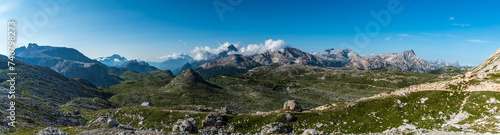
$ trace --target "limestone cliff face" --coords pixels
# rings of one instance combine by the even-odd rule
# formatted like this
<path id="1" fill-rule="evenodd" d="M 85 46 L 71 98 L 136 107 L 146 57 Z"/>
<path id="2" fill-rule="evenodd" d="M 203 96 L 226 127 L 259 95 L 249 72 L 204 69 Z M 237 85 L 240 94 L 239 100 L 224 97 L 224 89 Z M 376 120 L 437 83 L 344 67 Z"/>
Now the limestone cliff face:
<path id="1" fill-rule="evenodd" d="M 398 53 L 384 54 L 380 54 L 374 57 L 354 60 L 347 64 L 346 67 L 351 68 L 355 68 L 365 70 L 375 69 L 384 67 L 392 65 L 392 66 L 396 66 L 405 71 L 418 72 L 427 72 L 433 69 L 436 69 L 437 67 L 432 65 L 427 61 L 423 59 L 418 57 L 414 52 L 413 50 L 409 50 L 402 52 Z"/>

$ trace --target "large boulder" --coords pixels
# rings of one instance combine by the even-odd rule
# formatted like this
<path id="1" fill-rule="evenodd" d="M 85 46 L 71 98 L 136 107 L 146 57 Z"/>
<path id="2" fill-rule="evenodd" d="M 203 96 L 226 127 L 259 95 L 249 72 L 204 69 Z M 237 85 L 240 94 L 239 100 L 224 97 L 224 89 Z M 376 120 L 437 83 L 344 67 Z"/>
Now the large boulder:
<path id="1" fill-rule="evenodd" d="M 211 114 L 207 115 L 205 119 L 202 122 L 202 126 L 204 127 L 211 126 L 215 126 L 220 127 L 225 125 L 224 118 L 223 119 L 222 115 L 218 114 Z"/>
<path id="2" fill-rule="evenodd" d="M 289 126 L 282 123 L 277 122 L 273 122 L 273 123 L 265 125 L 261 128 L 261 132 L 264 133 L 290 133 L 292 132 L 292 128 Z"/>
<path id="3" fill-rule="evenodd" d="M 90 127 L 95 126 L 99 127 L 103 126 L 112 127 L 116 127 L 120 125 L 119 123 L 110 117 L 104 116 L 102 116 L 93 121 L 90 121 L 88 125 L 86 126 Z"/>
<path id="4" fill-rule="evenodd" d="M 220 107 L 222 108 L 218 111 L 222 114 L 226 114 L 231 115 L 237 114 L 235 112 L 231 110 L 227 107 Z"/>
<path id="5" fill-rule="evenodd" d="M 40 130 L 37 135 L 70 135 L 67 133 L 63 132 L 63 131 L 56 128 L 51 127 L 47 127 L 47 128 Z"/>
<path id="6" fill-rule="evenodd" d="M 190 118 L 186 119 L 179 119 L 174 125 L 172 129 L 172 131 L 176 132 L 180 132 L 194 134 L 198 133 L 197 124 L 196 120 L 193 118 Z"/>
<path id="7" fill-rule="evenodd" d="M 285 116 L 285 120 L 288 122 L 292 122 L 298 119 L 293 115 L 289 113 L 286 113 Z"/>
<path id="8" fill-rule="evenodd" d="M 153 105 L 149 102 L 144 102 L 140 104 L 142 105 L 140 106 L 151 106 Z"/>
<path id="9" fill-rule="evenodd" d="M 302 111 L 302 107 L 301 106 L 297 101 L 293 100 L 289 100 L 285 102 L 283 106 L 283 110 L 299 111 Z"/>

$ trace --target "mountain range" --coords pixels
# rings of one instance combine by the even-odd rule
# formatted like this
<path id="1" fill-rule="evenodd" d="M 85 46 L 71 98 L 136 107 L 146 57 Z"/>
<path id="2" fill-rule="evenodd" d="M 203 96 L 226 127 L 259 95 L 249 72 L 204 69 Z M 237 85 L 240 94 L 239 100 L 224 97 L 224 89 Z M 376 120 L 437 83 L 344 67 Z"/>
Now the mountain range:
<path id="1" fill-rule="evenodd" d="M 97 61 L 92 60 L 81 53 L 75 49 L 71 48 L 61 47 L 43 46 L 39 46 L 35 43 L 31 43 L 26 47 L 22 47 L 15 49 L 15 53 L 17 60 L 21 61 L 30 65 L 35 65 L 44 66 L 48 67 L 64 76 L 68 78 L 82 78 L 87 80 L 98 86 L 110 86 L 119 82 L 107 72 L 107 66 Z"/>
<path id="2" fill-rule="evenodd" d="M 27 126 L 28 133 L 19 130 L 18 134 L 30 134 L 44 126 L 55 126 L 67 132 L 89 134 L 85 131 L 107 129 L 115 131 L 131 130 L 139 134 L 139 129 L 149 129 L 161 132 L 177 132 L 170 127 L 182 127 L 183 123 L 190 123 L 201 128 L 195 132 L 206 134 L 217 132 L 267 132 L 268 126 L 271 130 L 276 125 L 288 125 L 289 132 L 300 133 L 308 128 L 337 133 L 356 133 L 397 131 L 404 126 L 440 130 L 462 131 L 464 126 L 477 132 L 484 128 L 480 125 L 474 125 L 484 116 L 497 120 L 494 107 L 498 106 L 498 94 L 492 93 L 469 91 L 465 92 L 451 90 L 473 89 L 483 85 L 487 88 L 497 88 L 500 59 L 500 49 L 495 52 L 472 72 L 480 74 L 490 74 L 481 78 L 473 75 L 470 79 L 461 73 L 420 73 L 441 67 L 435 64 L 450 66 L 454 62 L 428 61 L 418 57 L 413 50 L 396 53 L 373 55 L 360 55 L 349 49 L 338 50 L 328 49 L 320 53 L 310 54 L 295 48 L 287 48 L 277 51 L 269 51 L 251 56 L 229 53 L 215 60 L 185 62 L 180 69 L 181 73 L 176 77 L 170 70 L 159 70 L 143 61 L 129 60 L 120 67 L 106 65 L 98 61 L 89 59 L 75 49 L 44 46 L 31 44 L 16 51 L 17 59 L 33 63 L 32 65 L 19 61 L 15 62 L 19 77 L 19 97 L 16 101 L 22 111 L 16 112 L 23 126 Z M 106 74 L 119 83 L 108 87 L 98 87 L 96 83 L 81 77 L 68 77 L 62 73 L 71 72 L 76 76 L 89 77 L 80 73 L 95 75 Z M 3 87 L 8 87 L 6 81 L 10 78 L 5 74 L 7 66 L 0 67 L 0 78 Z M 302 107 L 300 112 L 280 108 L 289 101 Z M 220 113 L 221 116 L 213 120 L 224 124 L 217 126 L 207 126 L 207 122 Z M 85 123 L 99 123 L 115 128 L 86 126 Z M 252 114 L 231 115 L 226 107 L 231 108 L 238 112 Z M 0 100 L 7 103 L 6 92 L 3 88 Z M 3 103 L 1 114 L 5 117 L 7 105 Z M 385 71 L 380 68 L 397 68 L 399 71 Z M 60 51 L 73 51 L 69 54 L 54 54 Z M 0 62 L 6 63 L 7 58 L 0 55 Z M 458 125 L 461 120 L 469 125 Z M 433 90 L 418 91 L 429 87 Z M 182 121 L 193 117 L 192 121 Z M 443 87 L 442 91 L 434 90 Z M 437 110 L 441 112 L 428 113 Z M 3 124 L 0 129 L 6 129 Z M 413 85 L 408 87 L 410 81 Z M 200 127 L 196 122 L 202 123 Z"/>
<path id="3" fill-rule="evenodd" d="M 69 78 L 83 78 L 90 81 L 97 86 L 109 86 L 117 83 L 121 80 L 118 76 L 127 71 L 131 71 L 139 73 L 148 73 L 156 70 L 165 69 L 172 70 L 175 75 L 179 75 L 186 69 L 192 69 L 203 77 L 210 77 L 225 74 L 240 73 L 256 67 L 270 65 L 283 65 L 292 64 L 307 65 L 325 67 L 343 67 L 364 70 L 378 69 L 391 66 L 403 71 L 420 72 L 425 72 L 445 66 L 459 66 L 457 61 L 446 62 L 441 60 L 435 60 L 429 61 L 418 57 L 413 50 L 409 50 L 398 53 L 382 54 L 370 56 L 358 54 L 350 49 L 335 50 L 335 49 L 327 49 L 321 52 L 312 54 L 304 52 L 296 48 L 287 47 L 281 50 L 275 51 L 268 51 L 251 56 L 247 56 L 238 54 L 238 49 L 233 45 L 229 45 L 226 50 L 219 53 L 214 59 L 206 60 L 193 60 L 190 56 L 183 54 L 169 58 L 162 62 L 149 62 L 133 60 L 129 60 L 117 54 L 106 57 L 101 57 L 94 60 L 87 57 L 75 49 L 62 47 L 40 46 L 34 43 L 30 43 L 27 47 L 20 47 L 15 50 L 17 56 L 19 60 L 31 65 L 38 65 L 48 67 Z"/>

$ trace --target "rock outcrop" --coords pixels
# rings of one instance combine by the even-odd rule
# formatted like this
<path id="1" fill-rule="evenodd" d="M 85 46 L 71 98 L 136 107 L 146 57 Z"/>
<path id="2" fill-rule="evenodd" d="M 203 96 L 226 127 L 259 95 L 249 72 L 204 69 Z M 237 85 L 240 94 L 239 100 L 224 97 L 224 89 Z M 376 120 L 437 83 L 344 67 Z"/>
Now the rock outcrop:
<path id="1" fill-rule="evenodd" d="M 224 119 L 221 114 L 216 114 L 212 113 L 212 114 L 207 115 L 205 119 L 202 122 L 202 126 L 205 127 L 212 126 L 221 127 L 225 125 Z"/>
<path id="2" fill-rule="evenodd" d="M 172 129 L 172 131 L 177 132 L 187 133 L 194 134 L 198 133 L 197 124 L 196 120 L 193 118 L 190 118 L 186 119 L 179 119 L 174 125 Z"/>
<path id="3" fill-rule="evenodd" d="M 201 76 L 206 77 L 211 77 L 217 75 L 227 74 L 240 73 L 245 71 L 256 67 L 261 66 L 262 65 L 256 62 L 250 57 L 241 55 L 242 54 L 235 54 L 221 59 L 205 63 L 196 68 L 195 71 L 199 73 Z"/>
<path id="4" fill-rule="evenodd" d="M 89 121 L 88 125 L 87 123 L 87 127 L 116 127 L 120 125 L 119 123 L 110 117 L 104 116 L 102 116 L 92 121 Z"/>
<path id="5" fill-rule="evenodd" d="M 299 111 L 302 111 L 302 107 L 301 106 L 297 101 L 293 100 L 289 100 L 285 102 L 283 106 L 283 110 Z"/>
<path id="6" fill-rule="evenodd" d="M 260 133 L 290 133 L 292 132 L 292 128 L 289 126 L 285 124 L 277 122 L 273 122 L 275 123 L 268 124 L 263 126 L 260 131 L 262 132 Z"/>

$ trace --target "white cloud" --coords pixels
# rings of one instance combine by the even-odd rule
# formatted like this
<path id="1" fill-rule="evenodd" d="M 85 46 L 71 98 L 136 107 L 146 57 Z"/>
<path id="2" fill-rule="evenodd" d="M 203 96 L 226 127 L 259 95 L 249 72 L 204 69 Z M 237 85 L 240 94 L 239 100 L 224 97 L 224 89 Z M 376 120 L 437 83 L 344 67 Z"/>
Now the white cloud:
<path id="1" fill-rule="evenodd" d="M 463 27 L 470 26 L 470 24 L 462 24 L 458 23 L 454 23 L 451 25 L 459 26 Z"/>
<path id="2" fill-rule="evenodd" d="M 265 41 L 265 44 L 250 44 L 246 47 L 242 47 L 240 50 L 241 54 L 249 56 L 254 55 L 268 51 L 281 51 L 285 48 L 287 47 L 287 43 L 280 39 L 275 41 L 271 40 L 273 39 L 269 39 Z"/>
<path id="3" fill-rule="evenodd" d="M 455 18 L 453 16 L 448 19 L 450 20 L 454 20 Z"/>
<path id="4" fill-rule="evenodd" d="M 397 36 L 398 36 L 400 40 L 410 39 L 417 40 L 429 40 L 429 39 L 423 36 L 412 35 L 408 34 L 397 34 Z"/>
<path id="5" fill-rule="evenodd" d="M 397 34 L 397 36 L 404 37 L 415 37 L 417 36 L 413 36 L 408 34 Z"/>
<path id="6" fill-rule="evenodd" d="M 385 40 L 390 40 L 391 38 L 390 37 L 386 37 Z"/>
<path id="7" fill-rule="evenodd" d="M 184 53 L 173 53 L 173 54 L 160 57 L 160 59 L 164 59 L 168 60 L 173 59 L 182 59 L 189 58 L 191 57 Z"/>
<path id="8" fill-rule="evenodd" d="M 473 43 L 490 43 L 490 41 L 486 41 L 477 39 L 468 39 L 470 40 L 465 40 L 465 41 Z"/>
<path id="9" fill-rule="evenodd" d="M 457 37 L 455 35 L 451 34 L 440 34 L 426 33 L 422 33 L 420 34 L 431 36 L 438 37 L 442 36 L 453 37 Z"/>

